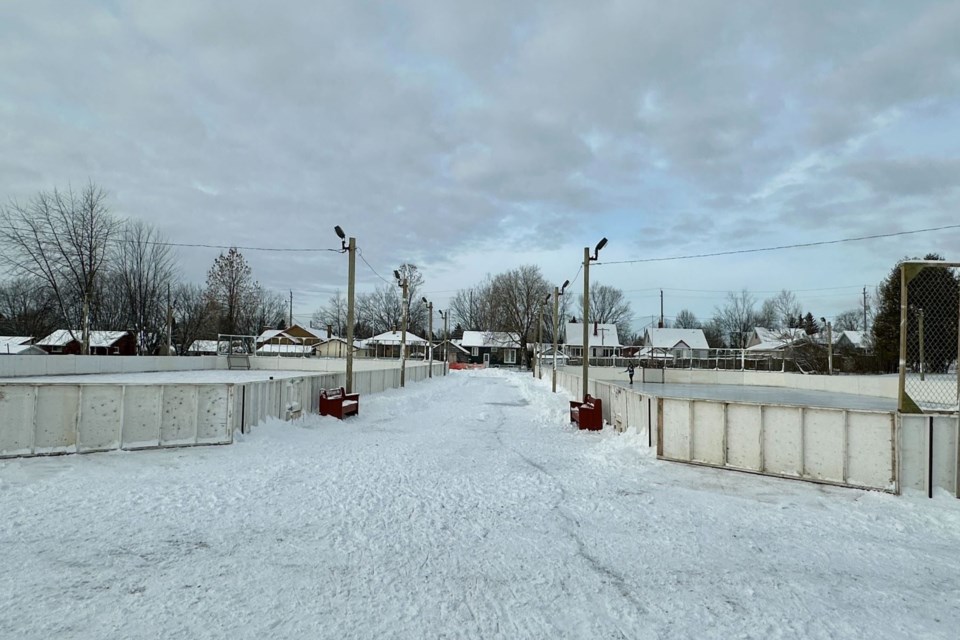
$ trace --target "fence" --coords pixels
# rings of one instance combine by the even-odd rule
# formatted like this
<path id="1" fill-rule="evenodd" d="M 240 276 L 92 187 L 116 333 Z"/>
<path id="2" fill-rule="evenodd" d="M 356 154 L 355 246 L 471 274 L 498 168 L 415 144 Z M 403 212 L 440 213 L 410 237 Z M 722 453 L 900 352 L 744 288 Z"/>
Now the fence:
<path id="1" fill-rule="evenodd" d="M 290 420 L 308 412 L 317 412 L 320 389 L 345 386 L 345 372 L 333 372 L 238 383 L 132 384 L 12 382 L 0 384 L 0 458 L 42 455 L 232 443 L 235 430 L 247 431 L 268 419 Z M 354 371 L 354 390 L 367 395 L 399 387 L 399 368 Z M 417 382 L 428 378 L 429 368 L 424 363 L 407 366 L 406 382 Z M 436 362 L 433 375 L 442 375 L 444 365 Z"/>
<path id="2" fill-rule="evenodd" d="M 955 270 L 960 264 L 937 261 L 907 261 L 901 264 L 899 352 L 899 410 L 904 413 L 943 412 L 957 412 L 960 407 L 960 369 L 956 366 L 960 349 L 958 325 L 960 321 L 960 281 Z"/>

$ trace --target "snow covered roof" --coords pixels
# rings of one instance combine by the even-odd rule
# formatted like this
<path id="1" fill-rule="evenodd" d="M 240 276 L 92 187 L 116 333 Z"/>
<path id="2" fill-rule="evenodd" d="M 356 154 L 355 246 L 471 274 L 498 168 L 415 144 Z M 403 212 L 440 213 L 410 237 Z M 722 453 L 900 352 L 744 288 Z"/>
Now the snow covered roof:
<path id="1" fill-rule="evenodd" d="M 761 327 L 755 327 L 753 335 L 750 342 L 753 343 L 746 349 L 752 351 L 772 351 L 781 350 L 787 346 L 808 339 L 806 332 L 803 328 L 794 328 L 772 329 Z"/>
<path id="2" fill-rule="evenodd" d="M 20 344 L 13 342 L 0 342 L 0 355 L 46 355 L 46 351 L 34 345 L 28 344 Z"/>
<path id="3" fill-rule="evenodd" d="M 401 345 L 401 331 L 392 331 L 382 333 L 372 337 L 365 341 L 365 344 L 370 344 Z M 408 331 L 406 334 L 406 342 L 408 345 L 413 344 L 426 343 L 426 340 Z"/>
<path id="4" fill-rule="evenodd" d="M 466 348 L 479 347 L 519 347 L 520 343 L 520 339 L 519 334 L 511 332 L 479 331 L 464 331 L 460 344 Z"/>
<path id="5" fill-rule="evenodd" d="M 834 332 L 834 343 L 836 343 L 843 339 L 848 342 L 853 346 L 857 348 L 864 348 L 866 345 L 866 332 L 862 331 L 847 330 L 840 332 Z"/>
<path id="6" fill-rule="evenodd" d="M 78 330 L 73 330 L 73 334 L 68 330 L 57 330 L 42 340 L 36 343 L 39 346 L 62 347 L 74 341 L 80 342 L 82 339 L 82 331 Z M 129 333 L 125 331 L 90 331 L 90 347 L 110 347 Z"/>
<path id="7" fill-rule="evenodd" d="M 673 328 L 647 328 L 644 335 L 644 346 L 662 349 L 708 349 L 709 346 L 703 331 L 699 329 Z"/>
<path id="8" fill-rule="evenodd" d="M 24 345 L 29 343 L 32 341 L 32 337 L 16 336 L 0 336 L 0 347 L 7 345 Z"/>
<path id="9" fill-rule="evenodd" d="M 294 336 L 287 334 L 284 330 L 278 329 L 269 329 L 262 332 L 257 338 L 257 343 L 264 343 L 273 340 L 288 340 L 295 343 L 300 343 L 300 339 Z"/>
<path id="10" fill-rule="evenodd" d="M 588 347 L 617 347 L 621 346 L 618 334 L 616 324 L 590 323 L 588 331 Z M 582 336 L 583 330 L 583 325 L 579 323 L 566 323 L 566 339 L 565 344 L 569 346 L 582 346 L 583 340 Z"/>
<path id="11" fill-rule="evenodd" d="M 189 347 L 187 351 L 194 353 L 217 353 L 218 349 L 218 342 L 215 340 L 195 340 Z"/>

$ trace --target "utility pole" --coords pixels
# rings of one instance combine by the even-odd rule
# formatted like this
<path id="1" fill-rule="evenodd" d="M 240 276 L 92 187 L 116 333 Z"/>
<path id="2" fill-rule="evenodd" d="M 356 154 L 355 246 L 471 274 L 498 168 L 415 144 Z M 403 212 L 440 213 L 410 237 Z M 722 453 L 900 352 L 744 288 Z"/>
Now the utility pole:
<path id="1" fill-rule="evenodd" d="M 287 326 L 288 330 L 293 324 L 293 293 L 291 289 L 289 292 L 289 318 Z"/>
<path id="2" fill-rule="evenodd" d="M 550 301 L 550 294 L 548 293 L 540 305 L 539 313 L 538 336 L 537 348 L 533 351 L 537 360 L 532 368 L 535 377 L 537 376 L 538 364 L 539 366 L 539 379 L 542 379 L 542 343 L 543 316 L 544 306 Z"/>
<path id="3" fill-rule="evenodd" d="M 589 247 L 584 247 L 584 261 L 583 265 L 584 283 L 583 306 L 583 363 L 582 370 L 583 382 L 582 387 L 584 400 L 588 394 L 589 352 L 589 263 L 597 259 L 599 251 L 606 245 L 607 239 L 603 238 L 596 246 L 593 256 L 591 258 Z"/>
<path id="4" fill-rule="evenodd" d="M 348 288 L 346 340 L 347 344 L 346 367 L 346 393 L 353 393 L 354 327 L 355 295 L 356 241 L 354 237 L 350 237 L 348 241 Z"/>
<path id="5" fill-rule="evenodd" d="M 406 276 L 401 277 L 400 271 L 395 269 L 394 274 L 399 286 L 402 288 L 402 318 L 401 339 L 400 362 L 400 387 L 405 388 L 406 338 L 408 308 L 408 282 Z"/>
<path id="6" fill-rule="evenodd" d="M 558 287 L 554 287 L 553 298 L 554 296 L 553 323 L 553 347 L 552 370 L 552 392 L 556 394 L 557 364 L 558 338 L 558 314 L 560 290 Z"/>
<path id="7" fill-rule="evenodd" d="M 170 285 L 168 282 L 167 287 L 167 333 L 167 355 L 173 355 L 172 344 L 172 328 L 173 316 Z M 142 338 L 138 335 L 138 345 L 142 342 Z M 139 351 L 139 345 L 138 347 L 138 353 Z"/>
<path id="8" fill-rule="evenodd" d="M 443 375 L 447 376 L 448 362 L 447 354 L 448 342 L 448 320 L 450 311 L 448 310 L 444 313 L 441 309 L 439 312 L 443 320 L 444 327 L 443 330 L 443 348 L 442 352 L 444 365 L 443 370 Z"/>
<path id="9" fill-rule="evenodd" d="M 584 247 L 583 276 L 584 280 L 582 333 L 582 397 L 585 402 L 588 394 L 589 347 L 589 276 L 590 254 L 589 247 Z"/>
<path id="10" fill-rule="evenodd" d="M 828 375 L 833 375 L 833 354 L 832 331 L 832 323 L 828 321 L 827 324 L 828 357 Z"/>
<path id="11" fill-rule="evenodd" d="M 433 362 L 433 331 L 432 327 L 433 311 L 433 307 L 432 302 L 427 302 L 425 297 L 421 299 L 427 303 L 428 311 L 428 339 L 429 361 L 428 378 L 432 378 Z"/>
<path id="12" fill-rule="evenodd" d="M 658 328 L 664 328 L 664 313 L 663 308 L 664 310 L 663 299 L 663 291 L 661 288 L 660 293 L 660 316 Z"/>
<path id="13" fill-rule="evenodd" d="M 863 288 L 863 330 L 865 334 L 867 330 L 867 289 L 865 285 Z"/>

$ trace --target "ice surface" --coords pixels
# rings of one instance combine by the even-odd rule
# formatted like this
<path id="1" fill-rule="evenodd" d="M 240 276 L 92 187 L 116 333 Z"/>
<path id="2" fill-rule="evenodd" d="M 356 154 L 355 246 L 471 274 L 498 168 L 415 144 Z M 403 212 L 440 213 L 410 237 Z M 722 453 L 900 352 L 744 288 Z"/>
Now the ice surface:
<path id="1" fill-rule="evenodd" d="M 960 620 L 960 503 L 947 495 L 931 500 L 836 488 L 657 461 L 637 433 L 578 432 L 567 423 L 567 398 L 531 377 L 496 371 L 459 372 L 363 399 L 363 414 L 344 422 L 312 416 L 294 423 L 270 422 L 232 446 L 0 461 L 0 638 L 781 638 L 956 638 Z"/>

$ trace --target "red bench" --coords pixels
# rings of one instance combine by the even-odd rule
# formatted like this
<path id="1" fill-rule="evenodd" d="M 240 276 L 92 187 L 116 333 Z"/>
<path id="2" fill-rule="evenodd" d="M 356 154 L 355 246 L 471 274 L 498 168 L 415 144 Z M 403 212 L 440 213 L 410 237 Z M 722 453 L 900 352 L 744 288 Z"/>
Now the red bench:
<path id="1" fill-rule="evenodd" d="M 359 393 L 347 394 L 343 387 L 332 389 L 325 389 L 321 391 L 319 402 L 319 412 L 321 416 L 330 415 L 342 420 L 349 415 L 356 415 L 359 411 Z"/>
<path id="2" fill-rule="evenodd" d="M 570 401 L 570 421 L 577 424 L 579 429 L 596 430 L 601 430 L 603 426 L 602 403 L 600 399 L 592 397 L 588 393 L 583 402 L 577 401 Z"/>

